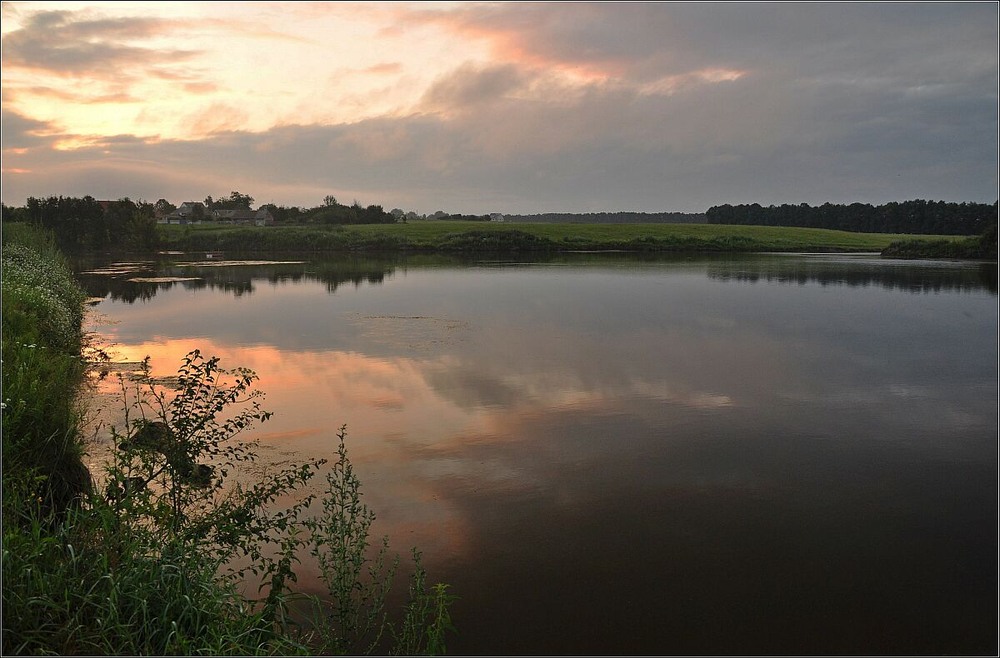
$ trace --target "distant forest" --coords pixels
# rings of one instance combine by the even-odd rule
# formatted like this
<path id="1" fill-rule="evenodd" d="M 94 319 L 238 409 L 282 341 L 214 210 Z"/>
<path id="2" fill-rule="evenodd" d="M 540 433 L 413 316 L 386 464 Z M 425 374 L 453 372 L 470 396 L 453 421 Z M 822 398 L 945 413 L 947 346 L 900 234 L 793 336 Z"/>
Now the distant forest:
<path id="1" fill-rule="evenodd" d="M 516 222 L 563 223 L 622 223 L 706 223 L 706 215 L 702 213 L 663 212 L 657 213 L 633 212 L 601 212 L 597 213 L 550 213 L 526 215 L 506 214 L 505 221 Z"/>
<path id="2" fill-rule="evenodd" d="M 731 224 L 822 228 L 858 232 L 951 235 L 980 235 L 988 228 L 997 226 L 998 207 L 997 202 L 990 204 L 913 200 L 902 202 L 893 202 L 877 206 L 858 203 L 847 205 L 825 204 L 815 207 L 805 204 L 762 207 L 758 204 L 724 205 L 711 207 L 704 215 L 708 224 Z"/>

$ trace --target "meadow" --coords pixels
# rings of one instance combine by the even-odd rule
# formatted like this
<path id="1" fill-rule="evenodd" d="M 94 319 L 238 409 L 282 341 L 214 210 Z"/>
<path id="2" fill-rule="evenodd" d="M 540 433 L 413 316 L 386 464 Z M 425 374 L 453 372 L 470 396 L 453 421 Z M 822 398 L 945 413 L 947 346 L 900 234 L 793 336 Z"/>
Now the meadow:
<path id="1" fill-rule="evenodd" d="M 164 249 L 330 251 L 443 251 L 454 252 L 477 251 L 584 251 L 588 250 L 746 252 L 880 252 L 894 242 L 906 239 L 943 239 L 939 236 L 863 233 L 807 228 L 695 224 L 643 224 L 497 223 L 462 221 L 414 221 L 407 223 L 375 225 L 250 227 L 207 224 L 193 225 L 160 225 L 161 245 Z"/>

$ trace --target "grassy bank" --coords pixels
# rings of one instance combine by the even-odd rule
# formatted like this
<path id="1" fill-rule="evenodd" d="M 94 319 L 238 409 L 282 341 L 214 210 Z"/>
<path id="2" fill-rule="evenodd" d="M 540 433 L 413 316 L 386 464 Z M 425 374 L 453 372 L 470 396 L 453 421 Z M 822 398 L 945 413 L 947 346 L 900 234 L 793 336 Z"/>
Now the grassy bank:
<path id="1" fill-rule="evenodd" d="M 955 239 L 943 239 L 939 237 L 931 239 L 910 239 L 895 241 L 883 250 L 882 255 L 889 258 L 910 259 L 973 259 L 996 260 L 998 252 L 996 225 L 980 236 Z"/>
<path id="2" fill-rule="evenodd" d="M 564 224 L 422 221 L 403 224 L 307 227 L 297 226 L 260 228 L 204 225 L 178 226 L 159 226 L 164 249 L 242 252 L 267 251 L 391 251 L 456 253 L 477 252 L 503 253 L 614 250 L 637 252 L 678 251 L 725 252 L 801 251 L 808 252 L 852 252 L 881 251 L 894 241 L 930 237 L 847 232 L 808 228 L 693 224 Z"/>
<path id="3" fill-rule="evenodd" d="M 120 378 L 124 423 L 111 429 L 114 458 L 94 486 L 83 462 L 76 394 L 85 368 L 80 358 L 83 295 L 51 238 L 26 226 L 5 227 L 2 253 L 3 331 L 3 440 L 2 655 L 261 655 L 393 653 L 443 653 L 452 597 L 444 584 L 428 585 L 416 549 L 405 607 L 393 616 L 384 606 L 400 560 L 388 554 L 388 539 L 372 542 L 368 532 L 376 516 L 361 502 L 360 483 L 347 456 L 344 428 L 332 438 L 337 456 L 327 471 L 319 514 L 306 514 L 314 496 L 300 496 L 301 487 L 325 468 L 326 459 L 288 466 L 238 488 L 228 485 L 228 472 L 256 459 L 253 444 L 236 436 L 271 416 L 259 407 L 260 392 L 252 389 L 257 375 L 246 369 L 223 370 L 216 360 L 192 351 L 181 365 L 172 392 L 153 382 L 147 367 L 135 379 Z M 304 553 L 316 558 L 327 591 L 322 599 L 293 592 L 294 565 Z M 305 626 L 292 621 L 291 603 L 311 614 Z M 276 499 L 298 498 L 290 508 L 274 510 Z M 241 593 L 263 592 L 258 600 Z"/>
<path id="4" fill-rule="evenodd" d="M 90 478 L 81 460 L 82 450 L 77 431 L 77 413 L 73 402 L 83 373 L 80 352 L 84 294 L 73 279 L 67 264 L 49 235 L 25 225 L 9 225 L 4 227 L 2 253 L 2 383 L 3 389 L 2 438 L 4 522 L 13 521 L 12 515 L 25 513 L 61 515 L 73 500 L 87 490 Z"/>

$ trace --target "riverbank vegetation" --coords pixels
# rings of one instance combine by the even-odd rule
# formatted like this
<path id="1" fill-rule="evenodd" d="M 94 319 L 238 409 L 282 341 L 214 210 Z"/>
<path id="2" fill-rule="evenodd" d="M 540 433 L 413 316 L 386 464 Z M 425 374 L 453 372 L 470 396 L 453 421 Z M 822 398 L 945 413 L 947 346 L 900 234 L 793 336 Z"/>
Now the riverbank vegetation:
<path id="1" fill-rule="evenodd" d="M 981 236 L 975 237 L 969 237 L 958 240 L 938 239 L 911 239 L 892 242 L 882 253 L 882 257 L 906 259 L 969 259 L 996 260 L 998 255 L 998 244 L 997 223 L 986 228 Z"/>
<path id="2" fill-rule="evenodd" d="M 330 466 L 323 459 L 289 467 L 250 483 L 232 484 L 233 475 L 256 458 L 254 444 L 240 437 L 271 414 L 262 410 L 253 371 L 222 369 L 217 359 L 191 352 L 168 383 L 153 381 L 147 365 L 133 378 L 120 377 L 124 420 L 111 430 L 113 459 L 93 478 L 84 464 L 80 414 L 74 400 L 83 375 L 81 322 L 84 297 L 50 236 L 32 227 L 5 227 L 3 238 L 3 406 L 2 410 L 3 472 L 3 655 L 230 655 L 353 654 L 369 652 L 444 653 L 452 596 L 445 584 L 430 585 L 414 549 L 408 599 L 394 615 L 386 607 L 387 596 L 396 580 L 399 558 L 389 555 L 387 538 L 373 545 L 369 533 L 375 514 L 361 502 L 360 482 L 347 456 L 345 427 L 331 437 L 337 457 Z M 294 592 L 295 564 L 307 553 L 317 561 L 328 592 L 322 598 Z M 300 496 L 289 508 L 275 506 L 325 471 L 326 486 L 319 495 Z M 314 498 L 323 508 L 312 514 Z"/>
<path id="3" fill-rule="evenodd" d="M 77 430 L 77 416 L 73 401 L 83 373 L 83 366 L 80 360 L 82 308 L 84 294 L 76 284 L 64 259 L 48 233 L 21 225 L 4 227 L 2 252 L 2 408 L 3 518 L 6 525 L 21 506 L 27 506 L 31 513 L 44 516 L 64 510 L 86 490 L 89 479 L 80 459 L 82 451 Z"/>

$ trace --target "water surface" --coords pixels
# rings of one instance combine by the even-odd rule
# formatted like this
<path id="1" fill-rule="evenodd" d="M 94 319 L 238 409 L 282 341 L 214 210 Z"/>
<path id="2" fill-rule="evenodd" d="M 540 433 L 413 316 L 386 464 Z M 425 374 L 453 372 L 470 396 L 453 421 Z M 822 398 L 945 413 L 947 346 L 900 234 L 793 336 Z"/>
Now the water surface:
<path id="1" fill-rule="evenodd" d="M 997 273 L 995 265 L 881 260 L 872 256 L 772 255 L 660 259 L 593 255 L 520 263 L 498 261 L 293 259 L 283 263 L 182 263 L 183 257 L 81 276 L 97 303 L 92 323 L 123 361 L 151 356 L 154 373 L 170 374 L 190 348 L 257 371 L 273 419 L 258 429 L 265 453 L 273 461 L 332 455 L 335 428 L 348 425 L 348 447 L 379 525 L 399 553 L 419 545 L 432 579 L 448 582 L 457 597 L 449 653 L 524 654 L 996 653 L 997 646 Z"/>

